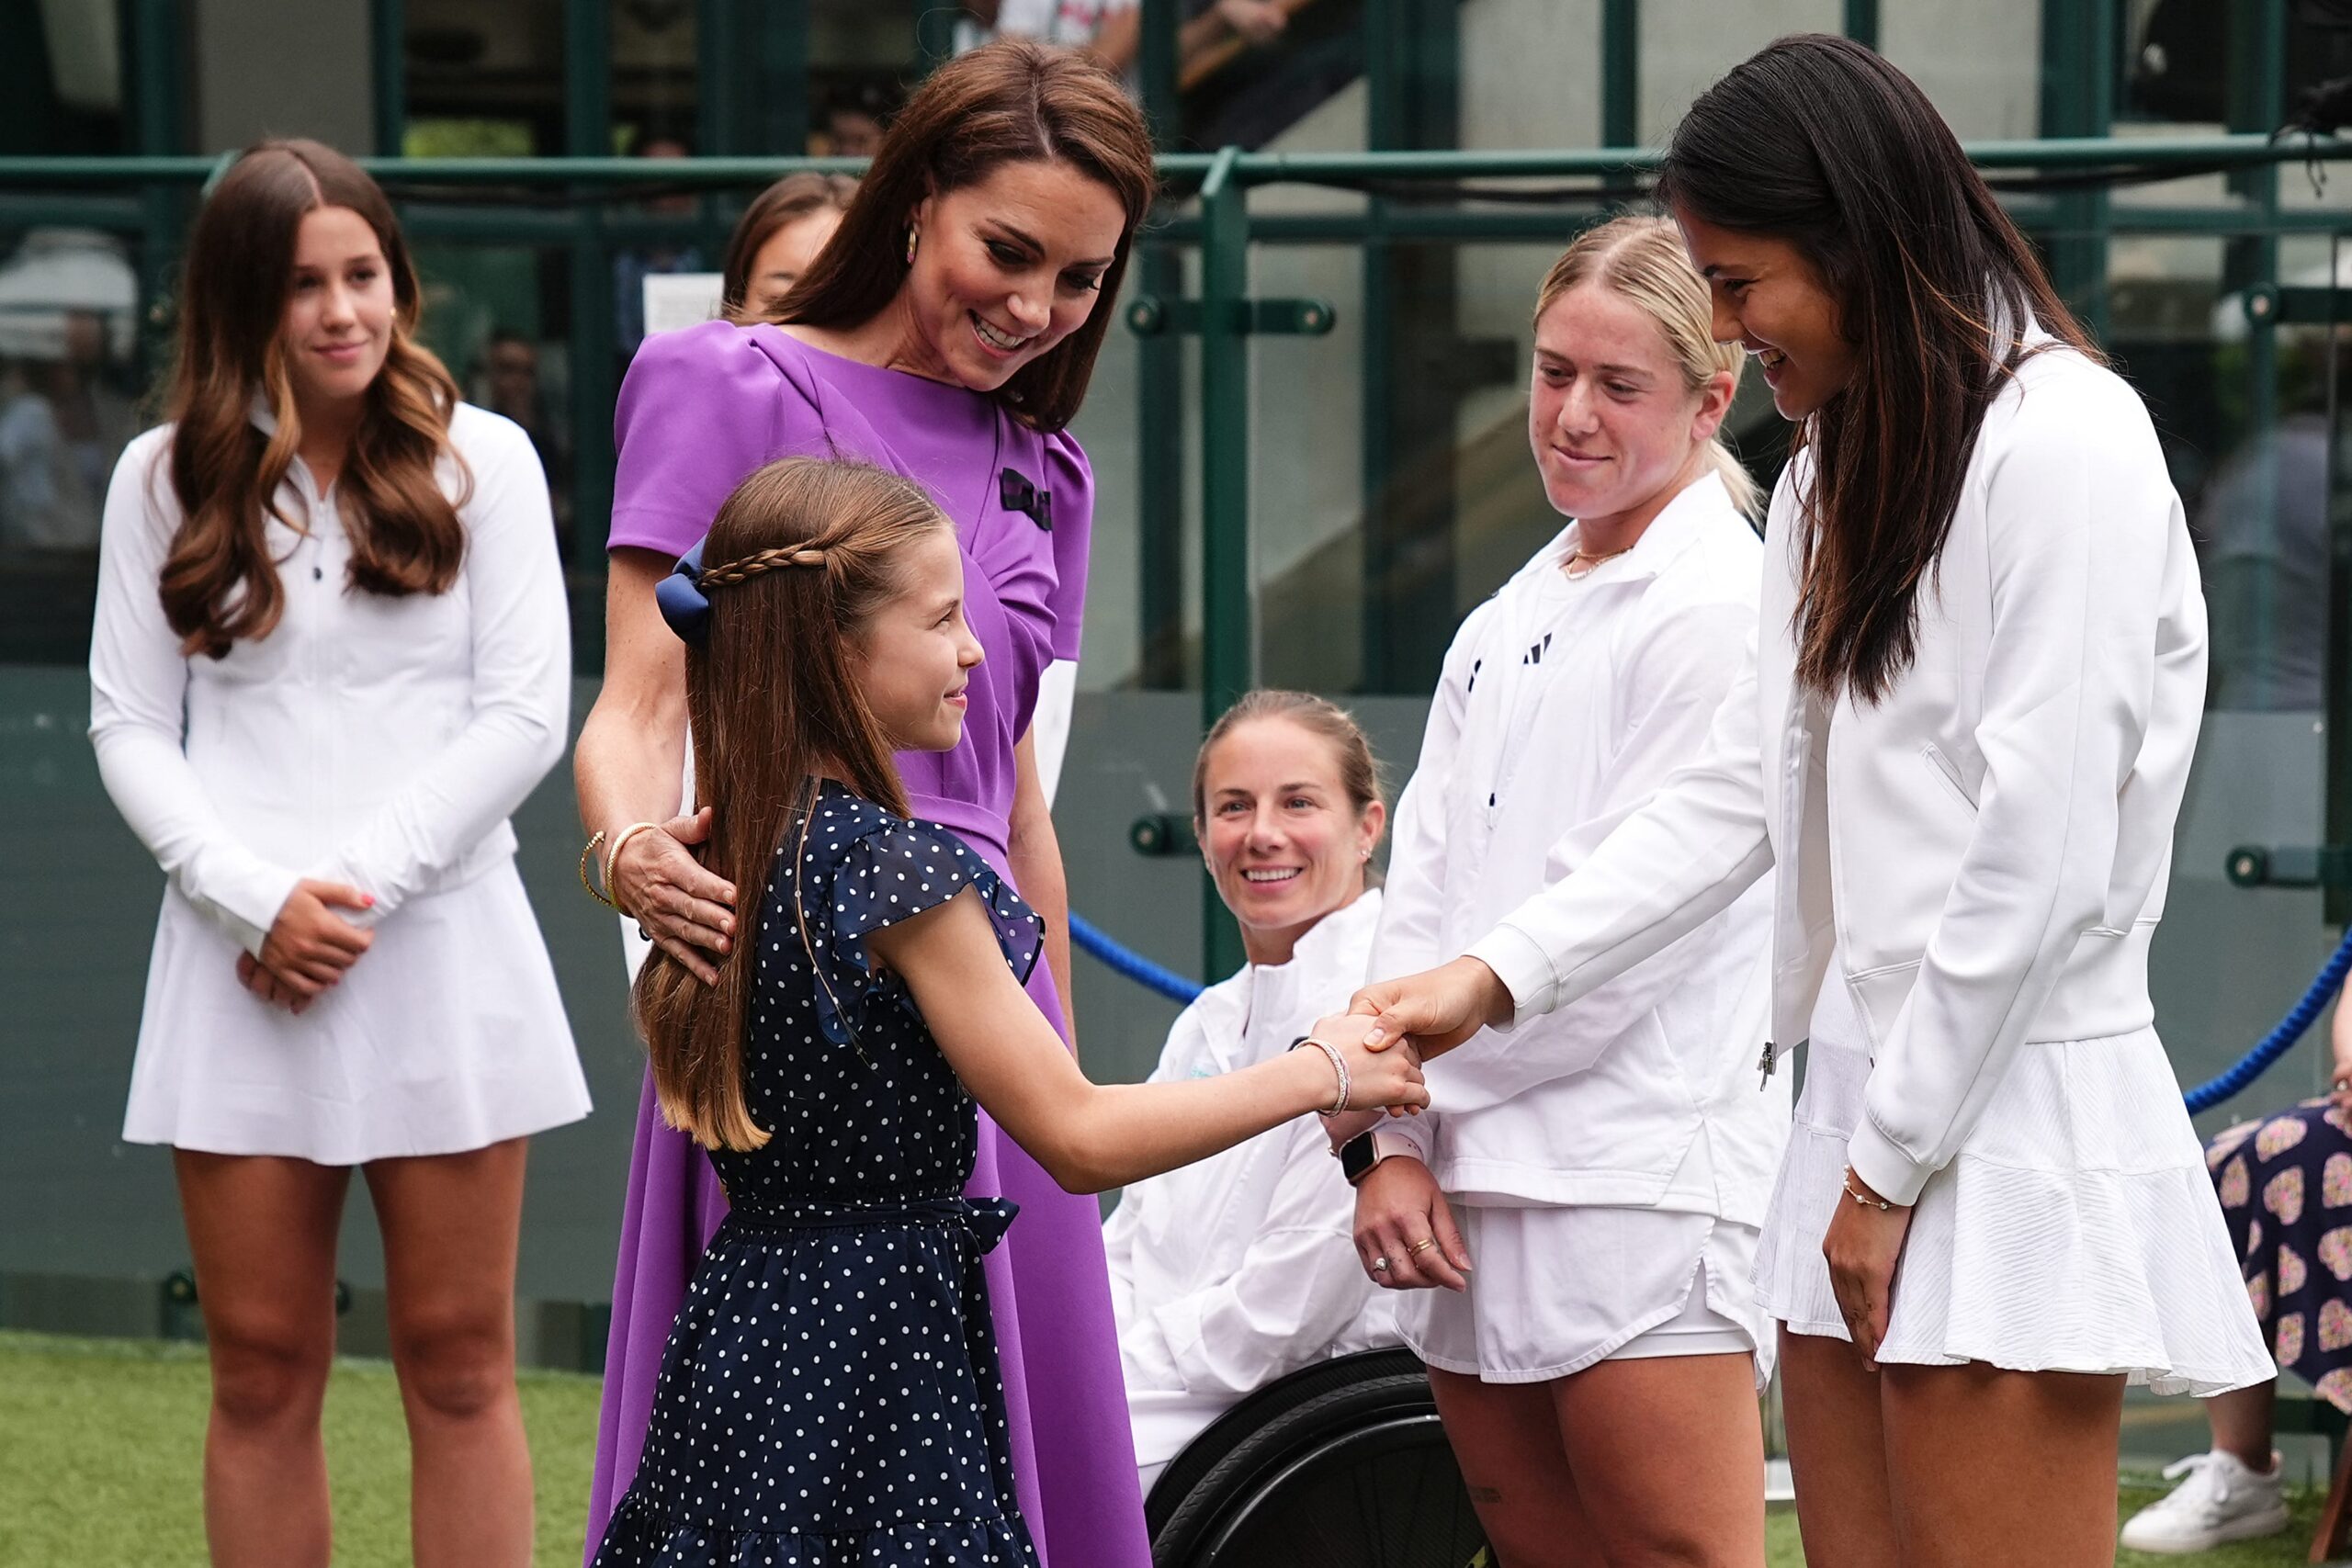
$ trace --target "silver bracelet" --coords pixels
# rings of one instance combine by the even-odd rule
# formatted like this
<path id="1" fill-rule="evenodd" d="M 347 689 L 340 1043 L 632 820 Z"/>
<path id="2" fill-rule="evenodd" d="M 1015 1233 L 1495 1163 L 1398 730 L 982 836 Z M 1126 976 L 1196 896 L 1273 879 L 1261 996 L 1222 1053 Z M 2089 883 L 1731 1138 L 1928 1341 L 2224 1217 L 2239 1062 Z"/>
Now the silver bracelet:
<path id="1" fill-rule="evenodd" d="M 1350 1110 L 1351 1079 L 1349 1071 L 1340 1049 L 1328 1042 L 1310 1036 L 1297 1043 L 1316 1046 L 1328 1057 L 1335 1072 L 1337 1080 L 1337 1093 L 1331 1109 L 1318 1113 L 1327 1116 L 1336 1116 Z"/>

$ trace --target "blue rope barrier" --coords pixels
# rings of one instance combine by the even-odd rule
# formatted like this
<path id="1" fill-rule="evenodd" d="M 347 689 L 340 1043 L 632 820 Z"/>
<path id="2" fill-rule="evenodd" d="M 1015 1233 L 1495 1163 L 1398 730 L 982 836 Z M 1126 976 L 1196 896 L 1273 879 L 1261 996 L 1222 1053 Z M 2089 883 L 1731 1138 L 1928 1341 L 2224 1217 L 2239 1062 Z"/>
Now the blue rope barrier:
<path id="1" fill-rule="evenodd" d="M 1186 977 L 1125 948 L 1072 911 L 1069 918 L 1071 938 L 1078 947 L 1116 972 L 1155 992 L 1181 1003 L 1190 1003 L 1204 987 Z"/>
<path id="2" fill-rule="evenodd" d="M 2352 929 L 2346 935 L 2300 1000 L 2277 1027 L 2231 1067 L 2211 1080 L 2187 1092 L 2184 1098 L 2189 1112 L 2198 1114 L 2239 1094 L 2299 1041 L 2342 988 L 2347 974 L 2352 972 Z"/>
<path id="3" fill-rule="evenodd" d="M 2185 1093 L 2186 1107 L 2192 1114 L 2207 1111 L 2240 1094 L 2299 1042 L 2342 988 L 2352 969 L 2352 930 L 2348 932 L 2297 1004 L 2267 1036 L 2225 1072 Z M 1078 947 L 1120 975 L 1179 1003 L 1190 1003 L 1204 987 L 1126 948 L 1073 912 L 1069 918 L 1072 937 Z"/>

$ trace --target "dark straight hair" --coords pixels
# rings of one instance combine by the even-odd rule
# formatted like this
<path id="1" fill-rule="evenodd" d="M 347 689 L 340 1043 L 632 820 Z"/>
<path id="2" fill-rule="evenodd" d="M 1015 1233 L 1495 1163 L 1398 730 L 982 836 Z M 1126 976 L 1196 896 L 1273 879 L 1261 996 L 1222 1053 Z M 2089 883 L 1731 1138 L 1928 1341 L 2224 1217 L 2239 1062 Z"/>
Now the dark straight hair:
<path id="1" fill-rule="evenodd" d="M 2029 321 L 2065 345 L 2098 359 L 2098 352 L 2052 287 L 2038 257 L 1968 161 L 1949 127 L 1912 80 L 1869 49 L 1843 38 L 1812 33 L 1781 39 L 1735 68 L 1696 100 L 1674 132 L 1657 188 L 1662 202 L 1715 226 L 1787 240 L 1809 261 L 1835 300 L 1839 332 L 1856 352 L 1853 378 L 1799 425 L 1793 449 L 1812 452 L 1813 477 L 1801 500 L 1798 679 L 1815 692 L 1879 701 L 1917 657 L 1917 596 L 1947 538 L 1985 410 L 2030 350 L 2023 338 Z"/>
<path id="2" fill-rule="evenodd" d="M 1062 162 L 1110 189 L 1124 208 L 1125 225 L 1087 321 L 1017 373 L 995 394 L 1024 423 L 1050 434 L 1065 427 L 1081 404 L 1110 320 L 1136 230 L 1148 210 L 1157 181 L 1151 141 L 1144 118 L 1114 77 L 1084 52 L 1008 36 L 948 62 L 926 79 L 894 120 L 831 241 L 767 320 L 836 329 L 853 329 L 874 318 L 895 299 L 908 276 L 907 242 L 914 210 L 925 198 L 979 182 L 1003 164 L 1023 162 Z"/>

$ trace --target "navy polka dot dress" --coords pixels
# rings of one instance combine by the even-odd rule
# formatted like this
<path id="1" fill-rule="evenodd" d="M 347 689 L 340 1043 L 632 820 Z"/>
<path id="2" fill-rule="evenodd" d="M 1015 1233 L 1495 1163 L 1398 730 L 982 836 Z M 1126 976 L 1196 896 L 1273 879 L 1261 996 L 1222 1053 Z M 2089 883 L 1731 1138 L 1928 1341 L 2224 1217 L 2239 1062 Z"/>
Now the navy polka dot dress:
<path id="1" fill-rule="evenodd" d="M 1035 1551 L 1014 1499 L 1002 1392 L 980 1258 L 1002 1235 L 1013 1206 L 962 1198 L 976 1156 L 977 1112 L 899 980 L 868 975 L 867 935 L 972 887 L 987 908 L 1014 974 L 1024 980 L 1042 946 L 1042 922 L 946 829 L 909 822 L 830 783 L 779 858 L 761 909 L 746 1045 L 749 1110 L 772 1138 L 760 1151 L 712 1153 L 732 1209 L 701 1261 L 666 1349 L 642 1461 L 594 1560 L 597 1566 L 712 1564 L 741 1568 L 944 1568 L 1036 1564 Z M 806 945 L 794 916 L 796 887 L 808 916 Z"/>

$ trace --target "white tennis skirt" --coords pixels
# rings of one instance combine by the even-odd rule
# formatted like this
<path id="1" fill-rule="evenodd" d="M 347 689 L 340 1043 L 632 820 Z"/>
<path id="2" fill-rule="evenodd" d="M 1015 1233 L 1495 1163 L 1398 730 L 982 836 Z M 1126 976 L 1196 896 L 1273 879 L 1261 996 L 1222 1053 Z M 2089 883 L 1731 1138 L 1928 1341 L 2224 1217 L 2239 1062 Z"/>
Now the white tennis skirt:
<path id="1" fill-rule="evenodd" d="M 412 897 L 376 925 L 372 947 L 300 1017 L 253 997 L 236 980 L 237 946 L 175 891 L 166 889 L 151 961 L 123 1139 L 220 1154 L 286 1156 L 333 1166 L 469 1151 L 582 1119 L 591 1103 L 547 949 L 511 859 L 459 887 Z"/>
<path id="2" fill-rule="evenodd" d="M 1981 1362 L 2013 1371 L 2123 1374 L 2160 1393 L 2213 1394 L 2276 1377 L 2228 1241 L 2217 1199 L 2171 1065 L 2153 1028 L 2122 1036 L 2021 1046 L 1956 1159 L 1928 1180 L 1917 1205 L 1895 1277 L 1883 1361 L 1933 1366 Z M 1858 1121 L 1871 1064 L 1865 1054 L 1817 1041 L 1807 1048 L 1804 1085 L 1758 1254 L 1758 1285 L 1764 1311 L 1796 1333 L 1848 1339 L 1820 1246 L 1842 1193 L 1849 1135 Z"/>
<path id="3" fill-rule="evenodd" d="M 1468 1291 L 1420 1290 L 1398 1292 L 1397 1326 L 1407 1344 L 1430 1366 L 1491 1382 L 1532 1382 L 1569 1376 L 1607 1359 L 1746 1352 L 1755 1357 L 1758 1387 L 1769 1377 L 1773 1341 L 1758 1309 L 1752 1274 L 1758 1236 L 1756 1228 L 1701 1213 L 1614 1207 L 1456 1205 L 1452 1210 L 1473 1264 Z"/>

